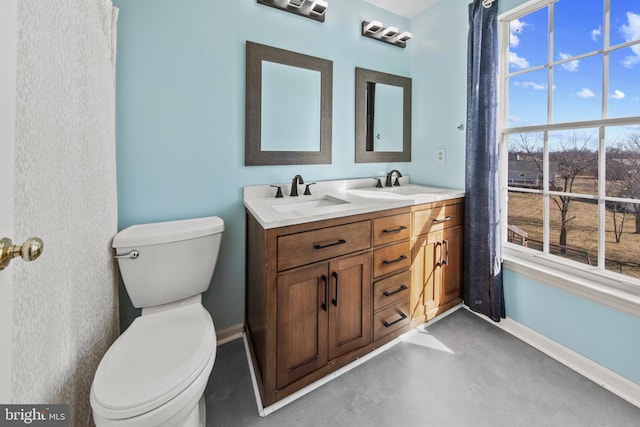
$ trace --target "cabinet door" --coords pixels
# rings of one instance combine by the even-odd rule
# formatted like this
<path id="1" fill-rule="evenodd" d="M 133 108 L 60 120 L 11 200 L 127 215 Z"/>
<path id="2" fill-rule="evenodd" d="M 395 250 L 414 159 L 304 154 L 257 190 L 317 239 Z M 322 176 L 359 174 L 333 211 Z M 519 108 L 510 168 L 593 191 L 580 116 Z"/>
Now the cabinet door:
<path id="1" fill-rule="evenodd" d="M 325 365 L 327 361 L 328 301 L 329 288 L 328 265 L 324 263 L 278 277 L 277 300 L 277 363 L 276 372 L 278 389 Z"/>
<path id="2" fill-rule="evenodd" d="M 442 271 L 440 260 L 442 251 L 441 232 L 435 232 L 417 237 L 413 249 L 412 284 L 410 300 L 410 308 L 411 316 L 415 324 L 420 324 L 435 316 L 440 300 L 439 286 Z"/>
<path id="3" fill-rule="evenodd" d="M 329 307 L 328 356 L 330 360 L 348 352 L 359 348 L 371 342 L 371 299 L 371 253 L 367 253 L 355 256 L 330 262 L 330 303 Z"/>
<path id="4" fill-rule="evenodd" d="M 443 249 L 442 285 L 440 294 L 441 300 L 440 305 L 444 305 L 459 299 L 461 297 L 463 245 L 462 239 L 463 231 L 462 226 L 444 230 L 442 239 Z"/>

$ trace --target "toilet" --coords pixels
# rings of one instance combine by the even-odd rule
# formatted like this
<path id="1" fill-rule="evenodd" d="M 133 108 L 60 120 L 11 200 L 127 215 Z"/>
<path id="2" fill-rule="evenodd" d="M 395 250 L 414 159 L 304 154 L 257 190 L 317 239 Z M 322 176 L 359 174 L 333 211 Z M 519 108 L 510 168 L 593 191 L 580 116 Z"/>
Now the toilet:
<path id="1" fill-rule="evenodd" d="M 216 336 L 213 321 L 201 302 L 201 294 L 208 289 L 217 260 L 224 223 L 222 219 L 216 216 L 131 226 L 116 234 L 112 242 L 125 287 L 134 306 L 142 309 L 142 313 L 111 346 L 99 364 L 91 387 L 90 401 L 96 426 L 175 427 L 204 427 L 205 420 L 204 390 L 213 367 L 216 354 Z"/>

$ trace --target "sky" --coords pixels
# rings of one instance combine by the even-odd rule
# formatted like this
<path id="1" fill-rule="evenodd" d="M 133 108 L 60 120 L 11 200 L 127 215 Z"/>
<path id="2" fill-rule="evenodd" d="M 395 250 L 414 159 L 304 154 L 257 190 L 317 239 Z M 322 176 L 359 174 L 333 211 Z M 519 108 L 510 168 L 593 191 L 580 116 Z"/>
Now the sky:
<path id="1" fill-rule="evenodd" d="M 575 60 L 570 59 L 603 48 L 605 26 L 602 0 L 558 0 L 554 5 L 555 29 L 553 43 L 553 61 L 569 60 L 553 68 L 553 123 L 601 119 L 602 115 L 603 91 L 602 87 L 603 75 L 602 54 Z M 640 116 L 640 43 L 610 53 L 608 88 L 606 95 L 608 106 L 608 117 Z M 509 72 L 514 73 L 547 63 L 548 29 L 548 6 L 511 22 L 510 27 Z M 549 83 L 547 68 L 540 69 L 509 78 L 509 99 L 508 118 L 510 127 L 543 124 L 547 122 L 547 90 Z M 610 0 L 610 46 L 614 46 L 640 39 L 640 0 Z"/>

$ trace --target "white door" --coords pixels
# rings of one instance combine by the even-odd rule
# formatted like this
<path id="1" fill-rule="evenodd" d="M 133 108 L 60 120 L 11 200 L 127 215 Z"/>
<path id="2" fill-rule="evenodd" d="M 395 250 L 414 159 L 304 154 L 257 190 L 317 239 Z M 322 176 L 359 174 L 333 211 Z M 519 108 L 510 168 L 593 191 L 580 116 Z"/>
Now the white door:
<path id="1" fill-rule="evenodd" d="M 15 121 L 15 109 L 17 26 L 17 0 L 1 0 L 0 5 L 0 69 L 0 173 L 3 177 L 0 181 L 0 238 L 5 237 L 13 239 L 14 161 Z M 0 271 L 0 403 L 11 403 L 12 324 L 12 267 Z"/>

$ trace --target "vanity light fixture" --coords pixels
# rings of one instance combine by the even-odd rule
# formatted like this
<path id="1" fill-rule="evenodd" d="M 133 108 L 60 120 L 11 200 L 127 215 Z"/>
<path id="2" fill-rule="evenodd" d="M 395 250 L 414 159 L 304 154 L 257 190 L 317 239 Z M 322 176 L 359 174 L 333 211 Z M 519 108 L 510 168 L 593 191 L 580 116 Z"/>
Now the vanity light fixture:
<path id="1" fill-rule="evenodd" d="M 412 38 L 413 36 L 413 34 L 409 32 L 405 31 L 398 35 L 397 40 L 400 41 L 405 42 Z"/>
<path id="2" fill-rule="evenodd" d="M 384 26 L 381 22 L 377 21 L 370 21 L 365 27 L 365 31 L 371 33 L 375 33 L 382 29 Z"/>
<path id="3" fill-rule="evenodd" d="M 386 28 L 385 28 L 382 33 L 382 36 L 388 38 L 394 37 L 394 36 L 398 34 L 398 28 L 396 27 L 391 26 Z"/>
<path id="4" fill-rule="evenodd" d="M 405 31 L 400 33 L 399 29 L 397 27 L 391 26 L 385 28 L 381 22 L 375 20 L 370 22 L 366 21 L 362 21 L 362 35 L 366 37 L 374 39 L 400 47 L 405 49 L 407 41 L 413 37 L 412 33 Z"/>
<path id="5" fill-rule="evenodd" d="M 328 2 L 323 0 L 257 0 L 257 3 L 268 6 L 312 19 L 320 22 L 324 22 L 328 6 Z"/>
<path id="6" fill-rule="evenodd" d="M 311 6 L 311 11 L 316 14 L 323 15 L 328 7 L 328 3 L 326 1 L 320 0 L 314 0 Z"/>

